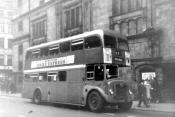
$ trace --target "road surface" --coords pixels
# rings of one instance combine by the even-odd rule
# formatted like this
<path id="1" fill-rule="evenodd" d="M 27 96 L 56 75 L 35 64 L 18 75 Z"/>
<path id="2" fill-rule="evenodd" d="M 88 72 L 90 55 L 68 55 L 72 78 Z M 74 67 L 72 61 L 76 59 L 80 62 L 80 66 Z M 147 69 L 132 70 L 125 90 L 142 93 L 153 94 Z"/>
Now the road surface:
<path id="1" fill-rule="evenodd" d="M 31 101 L 32 100 L 15 97 L 4 96 L 0 96 L 0 117 L 175 117 L 175 114 L 169 113 L 157 112 L 149 111 L 145 111 L 132 109 L 129 111 L 120 111 L 116 109 L 105 109 L 103 112 L 99 113 L 90 112 L 88 109 L 74 106 L 70 106 L 55 104 L 42 104 L 38 105 L 31 103 Z"/>

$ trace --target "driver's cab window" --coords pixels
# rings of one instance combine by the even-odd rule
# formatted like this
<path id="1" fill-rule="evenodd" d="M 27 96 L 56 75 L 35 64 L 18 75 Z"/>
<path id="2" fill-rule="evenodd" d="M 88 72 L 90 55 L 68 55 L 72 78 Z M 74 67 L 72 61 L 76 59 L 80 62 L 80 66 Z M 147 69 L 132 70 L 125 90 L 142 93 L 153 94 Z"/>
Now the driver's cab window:
<path id="1" fill-rule="evenodd" d="M 91 80 L 100 81 L 104 80 L 104 66 L 102 65 L 88 65 L 87 67 L 86 76 L 87 80 Z"/>
<path id="2" fill-rule="evenodd" d="M 99 65 L 95 66 L 95 80 L 98 81 L 102 81 L 104 78 L 104 67 L 102 65 Z"/>

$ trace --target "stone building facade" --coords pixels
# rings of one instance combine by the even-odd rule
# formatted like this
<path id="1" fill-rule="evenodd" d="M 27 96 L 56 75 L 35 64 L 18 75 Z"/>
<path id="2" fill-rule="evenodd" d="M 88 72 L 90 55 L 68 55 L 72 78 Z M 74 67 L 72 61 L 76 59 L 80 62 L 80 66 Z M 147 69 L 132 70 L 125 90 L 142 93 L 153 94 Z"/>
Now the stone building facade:
<path id="1" fill-rule="evenodd" d="M 173 18 L 174 4 L 173 0 L 102 0 L 34 0 L 29 0 L 24 2 L 24 0 L 17 0 L 18 10 L 17 8 L 18 14 L 14 20 L 15 32 L 15 39 L 13 47 L 15 52 L 14 62 L 14 72 L 16 72 L 16 77 L 22 77 L 23 66 L 22 66 L 25 61 L 25 50 L 27 47 L 51 41 L 70 36 L 88 31 L 98 29 L 111 29 L 121 33 L 127 36 L 131 52 L 132 62 L 132 67 L 130 68 L 120 69 L 120 76 L 128 81 L 131 85 L 131 87 L 135 87 L 137 83 L 144 78 L 150 76 L 157 77 L 160 84 L 162 93 L 168 93 L 162 98 L 167 99 L 175 99 L 175 93 L 169 93 L 174 87 L 175 80 L 173 78 L 175 75 L 173 71 L 174 65 L 173 66 L 174 61 L 173 57 L 175 56 L 173 49 L 174 49 L 174 29 Z M 22 30 L 20 29 L 22 23 Z"/>
<path id="2" fill-rule="evenodd" d="M 14 7 L 13 2 L 12 0 L 0 0 L 0 90 L 7 91 L 9 86 L 11 82 L 13 77 L 12 76 L 12 69 L 13 71 L 12 62 L 12 57 L 13 59 L 12 52 L 12 41 L 13 37 L 12 32 L 12 20 L 11 22 L 13 15 L 14 11 Z"/>

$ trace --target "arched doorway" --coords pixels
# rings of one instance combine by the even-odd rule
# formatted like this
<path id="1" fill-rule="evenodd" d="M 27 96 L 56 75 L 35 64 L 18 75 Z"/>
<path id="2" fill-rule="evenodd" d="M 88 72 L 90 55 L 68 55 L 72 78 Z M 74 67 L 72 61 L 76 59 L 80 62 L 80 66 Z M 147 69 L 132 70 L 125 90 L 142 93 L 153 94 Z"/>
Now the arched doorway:
<path id="1" fill-rule="evenodd" d="M 147 65 L 143 64 L 144 65 L 140 65 L 136 67 L 136 80 L 138 83 L 143 80 L 151 80 L 155 78 L 156 76 L 156 72 L 155 67 L 151 65 Z"/>

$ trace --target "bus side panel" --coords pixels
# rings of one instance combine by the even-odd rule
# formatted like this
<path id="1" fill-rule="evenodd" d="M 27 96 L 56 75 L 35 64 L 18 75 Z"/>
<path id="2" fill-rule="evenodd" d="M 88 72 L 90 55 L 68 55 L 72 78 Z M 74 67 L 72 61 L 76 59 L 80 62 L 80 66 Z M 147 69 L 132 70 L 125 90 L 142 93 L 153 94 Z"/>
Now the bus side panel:
<path id="1" fill-rule="evenodd" d="M 84 51 L 80 50 L 76 51 L 71 53 L 74 55 L 75 55 L 75 64 L 84 64 L 85 62 L 85 56 Z"/>
<path id="2" fill-rule="evenodd" d="M 95 48 L 87 49 L 85 51 L 85 63 L 89 63 L 87 64 L 94 63 L 102 63 L 103 61 L 103 50 L 100 46 L 99 48 Z"/>
<path id="3" fill-rule="evenodd" d="M 63 103 L 67 103 L 67 81 L 58 81 L 54 82 L 50 82 L 48 86 L 48 87 L 50 94 L 50 101 L 55 102 Z"/>
<path id="4" fill-rule="evenodd" d="M 82 104 L 83 91 L 83 87 L 84 83 L 83 83 L 84 81 L 83 80 L 85 76 L 85 68 L 80 68 L 82 69 L 70 70 L 68 73 L 68 78 L 67 76 L 68 80 L 68 95 L 67 100 L 68 98 L 68 103 L 77 104 Z"/>

